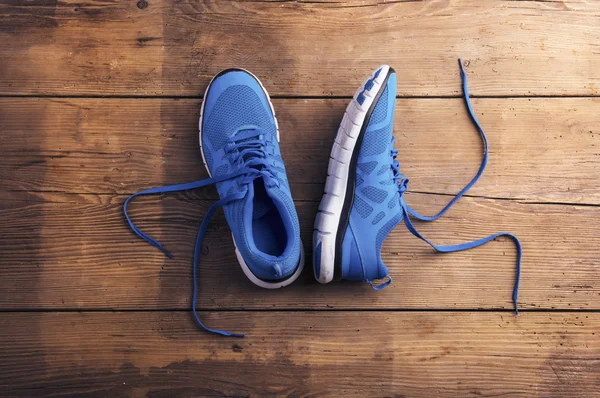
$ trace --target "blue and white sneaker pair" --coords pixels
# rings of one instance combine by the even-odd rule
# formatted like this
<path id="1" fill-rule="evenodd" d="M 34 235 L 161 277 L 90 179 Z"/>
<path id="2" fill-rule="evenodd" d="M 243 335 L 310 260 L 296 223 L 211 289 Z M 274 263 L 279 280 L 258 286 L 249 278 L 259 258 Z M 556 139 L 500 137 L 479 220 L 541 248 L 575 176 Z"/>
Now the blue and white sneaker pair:
<path id="1" fill-rule="evenodd" d="M 459 59 L 464 100 L 472 121 L 479 131 L 485 148 L 483 160 L 475 177 L 436 215 L 424 216 L 418 213 L 407 204 L 403 194 L 407 191 L 408 181 L 401 173 L 392 133 L 396 92 L 396 75 L 394 70 L 386 65 L 379 67 L 364 82 L 354 96 L 347 108 L 340 125 L 331 152 L 325 190 L 314 225 L 313 242 L 313 261 L 315 278 L 323 284 L 336 280 L 367 281 L 378 291 L 391 283 L 389 272 L 381 257 L 381 248 L 385 238 L 402 220 L 410 232 L 440 252 L 456 252 L 480 246 L 500 236 L 510 237 L 517 246 L 517 265 L 513 295 L 514 309 L 518 313 L 517 301 L 522 251 L 520 241 L 513 235 L 504 231 L 478 240 L 456 245 L 444 246 L 435 245 L 420 234 L 412 223 L 411 216 L 424 222 L 438 219 L 463 195 L 471 188 L 483 173 L 488 159 L 488 145 L 486 136 L 471 107 L 465 73 Z M 375 286 L 373 281 L 382 281 Z"/>
<path id="2" fill-rule="evenodd" d="M 222 207 L 231 230 L 238 260 L 246 276 L 256 285 L 272 289 L 289 285 L 301 274 L 304 263 L 304 253 L 300 236 L 298 219 L 280 152 L 278 124 L 268 94 L 256 77 L 242 69 L 228 69 L 215 76 L 205 92 L 199 124 L 201 152 L 210 178 L 190 183 L 150 189 L 136 193 L 125 201 L 124 210 L 126 218 L 134 232 L 170 257 L 170 253 L 156 241 L 136 227 L 127 214 L 127 205 L 136 196 L 188 190 L 215 184 L 220 198 L 208 211 L 200 227 L 196 242 L 193 265 L 193 314 L 199 326 L 207 331 L 227 336 L 244 336 L 206 327 L 199 319 L 196 310 L 197 286 L 197 269 L 202 240 L 211 217 L 218 208 Z M 445 213 L 480 177 L 487 162 L 487 143 L 485 135 L 474 115 L 470 105 L 464 72 L 461 65 L 464 96 L 471 118 L 480 131 L 486 149 L 484 159 L 477 175 L 439 214 L 431 217 L 421 216 L 406 204 L 403 197 L 408 181 L 400 173 L 392 132 L 396 90 L 396 74 L 390 66 L 381 66 L 367 78 L 346 109 L 333 146 L 324 195 L 316 218 L 313 239 L 313 262 L 315 278 L 322 283 L 338 280 L 368 281 L 377 290 L 390 284 L 389 270 L 382 261 L 380 253 L 383 242 L 396 225 L 403 221 L 412 233 L 441 252 L 464 250 L 481 245 L 501 235 L 507 235 L 515 240 L 518 250 L 517 278 L 513 296 L 516 309 L 521 251 L 520 242 L 511 234 L 499 233 L 480 240 L 452 246 L 437 246 L 422 237 L 412 224 L 410 216 L 427 221 L 435 220 Z M 374 286 L 373 281 L 388 278 L 385 282 Z"/>

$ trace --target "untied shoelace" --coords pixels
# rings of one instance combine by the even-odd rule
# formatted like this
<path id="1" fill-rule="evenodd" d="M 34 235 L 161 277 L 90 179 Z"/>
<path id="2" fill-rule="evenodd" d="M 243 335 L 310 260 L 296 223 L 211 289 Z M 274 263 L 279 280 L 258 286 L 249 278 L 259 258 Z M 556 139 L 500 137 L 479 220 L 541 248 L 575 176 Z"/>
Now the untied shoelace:
<path id="1" fill-rule="evenodd" d="M 502 232 L 496 233 L 481 239 L 454 245 L 436 245 L 421 235 L 414 226 L 411 220 L 411 216 L 422 221 L 432 221 L 436 220 L 446 213 L 478 180 L 485 170 L 488 160 L 488 143 L 487 138 L 483 129 L 476 117 L 471 104 L 468 91 L 466 75 L 463 66 L 462 62 L 459 58 L 460 71 L 462 82 L 463 97 L 471 120 L 478 130 L 482 139 L 484 146 L 484 155 L 479 170 L 473 179 L 437 214 L 432 216 L 425 216 L 418 213 L 407 204 L 403 196 L 407 189 L 409 180 L 402 175 L 399 170 L 399 163 L 396 158 L 398 153 L 397 149 L 392 149 L 391 153 L 392 159 L 392 169 L 394 173 L 394 180 L 398 185 L 398 190 L 400 198 L 400 202 L 403 212 L 403 220 L 407 228 L 413 235 L 427 243 L 438 252 L 446 253 L 466 250 L 480 246 L 499 237 L 504 236 L 511 238 L 515 242 L 517 249 L 517 253 L 516 274 L 512 297 L 515 312 L 518 316 L 518 294 L 520 279 L 522 248 L 520 241 L 515 235 L 507 232 Z M 379 290 L 387 286 L 391 283 L 391 277 L 388 276 L 388 280 L 380 285 L 374 287 L 374 289 Z M 394 142 L 392 137 L 392 148 L 394 148 Z"/>
<path id="2" fill-rule="evenodd" d="M 272 160 L 268 159 L 269 142 L 264 137 L 264 133 L 261 129 L 250 128 L 238 132 L 228 139 L 225 145 L 226 155 L 234 166 L 235 171 L 215 177 L 187 183 L 147 189 L 131 195 L 125 202 L 123 208 L 125 216 L 130 227 L 136 234 L 161 251 L 168 257 L 173 258 L 172 254 L 168 251 L 157 241 L 136 227 L 128 215 L 127 206 L 132 199 L 139 196 L 190 190 L 241 177 L 237 183 L 241 186 L 252 183 L 256 178 L 263 178 L 265 184 L 272 187 L 280 184 L 272 168 L 274 165 Z M 197 268 L 201 251 L 203 238 L 211 218 L 219 208 L 235 201 L 243 199 L 246 195 L 247 189 L 236 192 L 232 192 L 211 205 L 203 219 L 196 238 L 193 260 L 193 287 L 192 310 L 195 321 L 205 331 L 225 336 L 242 337 L 245 335 L 209 328 L 202 323 L 198 316 L 196 305 L 198 292 L 197 281 Z"/>

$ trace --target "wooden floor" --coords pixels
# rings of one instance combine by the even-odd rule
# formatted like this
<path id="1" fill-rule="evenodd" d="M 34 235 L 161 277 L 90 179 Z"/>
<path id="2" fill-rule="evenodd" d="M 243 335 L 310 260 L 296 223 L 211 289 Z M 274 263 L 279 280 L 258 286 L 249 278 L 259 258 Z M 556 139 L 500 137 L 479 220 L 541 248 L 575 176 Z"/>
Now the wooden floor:
<path id="1" fill-rule="evenodd" d="M 0 0 L 0 396 L 212 396 L 561 397 L 600 397 L 600 1 L 415 0 L 237 0 Z M 435 213 L 476 173 L 483 152 L 461 101 L 457 57 L 463 57 L 476 113 L 489 136 L 490 164 L 478 184 L 440 221 L 418 226 L 424 235 L 439 243 L 456 243 L 505 230 L 520 236 L 524 250 L 519 317 L 513 316 L 511 299 L 516 249 L 510 240 L 500 239 L 468 252 L 438 255 L 399 225 L 386 241 L 382 252 L 395 283 L 376 293 L 368 285 L 344 283 L 321 286 L 313 280 L 309 260 L 303 276 L 292 286 L 275 292 L 253 287 L 238 267 L 224 216 L 215 217 L 206 236 L 201 260 L 198 304 L 208 325 L 247 334 L 245 339 L 224 338 L 200 332 L 191 317 L 191 258 L 197 226 L 216 195 L 214 187 L 191 193 L 139 199 L 132 207 L 132 216 L 176 255 L 171 261 L 129 231 L 121 211 L 124 198 L 139 189 L 206 178 L 197 144 L 197 119 L 204 89 L 215 72 L 232 65 L 247 68 L 260 77 L 273 98 L 281 128 L 281 145 L 301 223 L 302 235 L 310 259 L 312 225 L 324 184 L 330 147 L 344 108 L 363 78 L 379 64 L 389 63 L 398 73 L 395 133 L 402 170 L 412 180 L 406 200 L 419 211 Z"/>

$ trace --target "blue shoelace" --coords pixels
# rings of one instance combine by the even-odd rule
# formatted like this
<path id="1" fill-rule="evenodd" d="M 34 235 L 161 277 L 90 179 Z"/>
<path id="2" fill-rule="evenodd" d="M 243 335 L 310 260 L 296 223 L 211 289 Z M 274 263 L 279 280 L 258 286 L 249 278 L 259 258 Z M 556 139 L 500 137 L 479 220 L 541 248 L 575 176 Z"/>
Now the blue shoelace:
<path id="1" fill-rule="evenodd" d="M 496 233 L 481 239 L 460 244 L 443 246 L 434 244 L 421 235 L 414 226 L 411 220 L 410 215 L 421 221 L 432 221 L 436 220 L 446 213 L 478 180 L 483 173 L 486 167 L 488 159 L 488 145 L 487 138 L 483 129 L 476 117 L 471 105 L 468 91 L 466 75 L 461 60 L 459 59 L 460 72 L 462 81 L 462 87 L 464 100 L 472 122 L 478 129 L 484 145 L 484 154 L 481 165 L 476 175 L 439 213 L 433 216 L 423 216 L 410 207 L 405 201 L 403 195 L 407 189 L 409 180 L 402 175 L 399 170 L 399 163 L 396 158 L 398 153 L 396 149 L 392 149 L 392 168 L 394 172 L 394 180 L 398 185 L 398 190 L 400 197 L 401 206 L 403 210 L 403 219 L 408 229 L 413 235 L 427 243 L 438 252 L 446 253 L 466 250 L 480 246 L 499 237 L 504 236 L 511 238 L 515 242 L 517 249 L 516 277 L 512 296 L 515 312 L 518 316 L 518 293 L 520 278 L 522 251 L 521 243 L 515 235 L 505 232 Z M 392 281 L 388 276 L 388 281 L 375 287 L 378 290 L 386 286 Z"/>
<path id="2" fill-rule="evenodd" d="M 140 237 L 163 252 L 168 258 L 173 258 L 172 254 L 168 251 L 157 241 L 136 227 L 127 213 L 127 206 L 132 199 L 139 196 L 190 190 L 233 179 L 240 177 L 239 184 L 241 186 L 249 184 L 258 178 L 262 178 L 267 186 L 279 186 L 279 181 L 272 170 L 273 163 L 268 158 L 269 142 L 265 139 L 262 131 L 258 129 L 247 129 L 239 132 L 227 141 L 225 149 L 227 157 L 237 170 L 223 175 L 188 183 L 166 186 L 144 190 L 131 195 L 125 202 L 123 208 L 125 216 L 132 230 Z M 197 235 L 193 259 L 193 287 L 192 310 L 195 321 L 205 331 L 225 336 L 244 337 L 244 335 L 210 328 L 204 325 L 199 319 L 196 306 L 198 292 L 197 281 L 197 271 L 203 238 L 211 218 L 219 208 L 235 201 L 243 199 L 246 195 L 246 191 L 234 192 L 220 199 L 209 208 L 202 222 Z"/>

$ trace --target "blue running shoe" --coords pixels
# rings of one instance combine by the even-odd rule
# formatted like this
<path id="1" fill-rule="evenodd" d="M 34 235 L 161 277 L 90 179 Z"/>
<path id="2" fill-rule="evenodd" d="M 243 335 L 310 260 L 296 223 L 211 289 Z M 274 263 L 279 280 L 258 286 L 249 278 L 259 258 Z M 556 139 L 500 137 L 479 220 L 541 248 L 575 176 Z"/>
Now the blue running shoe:
<path id="1" fill-rule="evenodd" d="M 267 92 L 255 76 L 241 69 L 228 69 L 215 76 L 207 88 L 202 106 L 199 124 L 201 152 L 210 178 L 195 182 L 151 189 L 139 192 L 127 199 L 124 206 L 125 216 L 134 232 L 170 257 L 170 253 L 157 242 L 137 228 L 127 216 L 127 205 L 135 196 L 187 190 L 215 184 L 220 198 L 208 211 L 201 225 L 197 238 L 194 256 L 194 285 L 193 310 L 197 323 L 207 331 L 229 336 L 242 336 L 205 327 L 198 318 L 196 311 L 197 285 L 197 266 L 203 237 L 210 218 L 219 207 L 223 207 L 226 219 L 231 229 L 236 255 L 244 273 L 255 284 L 263 288 L 274 289 L 289 285 L 301 274 L 304 263 L 304 254 L 300 237 L 299 224 L 279 146 L 279 133 L 277 120 Z"/>
<path id="2" fill-rule="evenodd" d="M 325 190 L 314 225 L 313 242 L 313 262 L 315 278 L 322 283 L 338 280 L 367 281 L 376 290 L 382 289 L 391 283 L 388 269 L 381 259 L 381 246 L 388 235 L 402 220 L 413 235 L 423 240 L 439 252 L 451 252 L 465 250 L 482 245 L 500 236 L 508 236 L 516 243 L 517 249 L 516 279 L 513 291 L 513 300 L 516 313 L 522 249 L 519 240 L 512 234 L 502 232 L 474 241 L 456 245 L 444 246 L 435 245 L 419 234 L 411 220 L 411 216 L 423 221 L 432 221 L 442 216 L 480 177 L 487 164 L 487 139 L 471 108 L 466 81 L 466 76 L 459 59 L 465 101 L 471 119 L 480 132 L 485 148 L 485 154 L 477 175 L 435 216 L 423 216 L 416 212 L 405 202 L 403 194 L 407 191 L 408 180 L 401 175 L 392 133 L 396 91 L 396 75 L 393 69 L 385 65 L 378 68 L 363 83 L 346 109 L 331 151 Z M 377 286 L 372 282 L 378 280 L 382 281 Z"/>
<path id="3" fill-rule="evenodd" d="M 331 151 L 325 190 L 315 222 L 313 238 L 314 256 L 313 262 L 316 279 L 322 283 L 343 279 L 365 281 L 379 280 L 388 276 L 388 269 L 383 263 L 379 253 L 384 238 L 402 220 L 397 184 L 393 184 L 393 172 L 389 153 L 392 149 L 392 131 L 396 89 L 396 73 L 388 66 L 381 66 L 365 80 L 346 109 Z"/>

